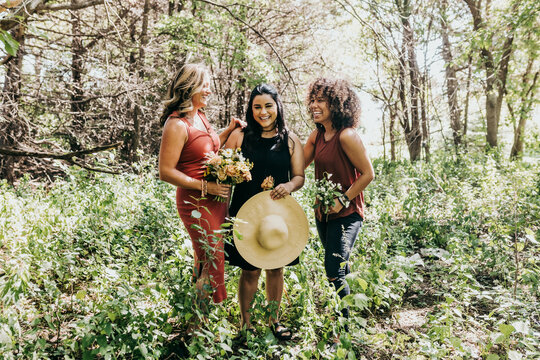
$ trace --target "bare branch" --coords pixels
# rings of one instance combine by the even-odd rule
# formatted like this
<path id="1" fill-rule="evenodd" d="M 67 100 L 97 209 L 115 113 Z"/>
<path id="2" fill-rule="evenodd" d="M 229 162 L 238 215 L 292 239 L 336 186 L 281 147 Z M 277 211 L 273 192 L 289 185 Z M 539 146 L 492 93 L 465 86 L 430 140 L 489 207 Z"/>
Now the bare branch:
<path id="1" fill-rule="evenodd" d="M 106 173 L 118 175 L 121 172 L 115 171 L 104 169 L 94 168 L 87 165 L 81 162 L 71 159 L 69 159 L 65 160 L 71 164 L 75 165 L 90 171 Z"/>
<path id="2" fill-rule="evenodd" d="M 95 153 L 119 147 L 123 143 L 118 142 L 112 144 L 104 145 L 89 149 L 73 152 L 62 154 L 52 153 L 48 153 L 36 151 L 31 151 L 21 150 L 6 148 L 0 148 L 0 154 L 18 157 L 25 157 L 46 158 L 59 159 L 71 161 L 73 157 Z"/>
<path id="3" fill-rule="evenodd" d="M 6 56 L 1 60 L 0 61 L 0 65 L 4 65 L 6 64 L 14 58 L 12 55 L 8 55 Z"/>
<path id="4" fill-rule="evenodd" d="M 24 22 L 30 17 L 38 12 L 45 11 L 72 10 L 78 10 L 94 6 L 103 4 L 105 0 L 90 0 L 86 2 L 76 3 L 57 3 L 51 4 L 47 3 L 43 0 L 26 0 L 13 12 L 6 17 L 0 20 L 0 29 L 7 31 Z"/>
<path id="5" fill-rule="evenodd" d="M 103 4 L 105 0 L 90 0 L 90 1 L 79 3 L 55 3 L 51 4 L 49 3 L 43 4 L 37 8 L 37 11 L 47 11 L 70 10 L 78 10 L 94 6 Z"/>
<path id="6" fill-rule="evenodd" d="M 6 31 L 10 30 L 20 24 L 25 22 L 27 18 L 34 14 L 39 6 L 43 4 L 44 0 L 29 0 L 24 2 L 12 13 L 8 16 L 0 20 L 0 29 Z"/>
<path id="7" fill-rule="evenodd" d="M 200 0 L 203 2 L 226 10 L 232 18 L 248 27 L 258 36 L 262 39 L 268 44 L 272 51 L 276 56 L 283 67 L 287 73 L 291 82 L 293 86 L 298 104 L 301 103 L 296 83 L 289 70 L 289 69 L 278 52 L 270 41 L 260 32 L 251 25 L 244 21 L 243 19 L 239 18 L 230 10 L 228 6 L 216 3 L 206 0 Z M 302 113 L 299 114 L 304 122 L 305 120 L 303 117 Z"/>

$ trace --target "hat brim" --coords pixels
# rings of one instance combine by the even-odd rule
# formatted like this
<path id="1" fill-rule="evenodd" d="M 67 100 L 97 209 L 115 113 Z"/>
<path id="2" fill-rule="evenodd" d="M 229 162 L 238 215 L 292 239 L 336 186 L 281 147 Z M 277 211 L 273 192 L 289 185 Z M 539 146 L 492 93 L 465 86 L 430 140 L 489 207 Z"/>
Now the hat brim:
<path id="1" fill-rule="evenodd" d="M 264 269 L 273 269 L 280 268 L 290 263 L 299 256 L 306 245 L 308 240 L 309 230 L 308 220 L 302 208 L 290 194 L 280 200 L 272 200 L 270 196 L 270 191 L 265 191 L 255 195 L 245 202 L 238 212 L 234 224 L 234 242 L 237 249 L 241 256 L 248 262 L 254 266 Z M 287 225 L 289 235 L 286 241 L 277 249 L 269 250 L 261 246 L 257 238 L 260 220 L 269 215 L 276 215 L 281 216 Z"/>

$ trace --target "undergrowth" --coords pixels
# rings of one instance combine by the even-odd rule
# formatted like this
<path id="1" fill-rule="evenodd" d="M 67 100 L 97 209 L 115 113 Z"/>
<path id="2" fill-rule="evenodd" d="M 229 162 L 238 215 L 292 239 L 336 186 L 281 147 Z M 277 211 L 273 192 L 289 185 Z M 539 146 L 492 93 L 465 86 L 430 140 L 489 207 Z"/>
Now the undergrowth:
<path id="1" fill-rule="evenodd" d="M 189 358 L 200 359 L 320 359 L 324 358 L 371 359 L 511 359 L 540 358 L 540 316 L 539 312 L 540 248 L 537 240 L 540 230 L 540 173 L 538 164 L 505 161 L 494 155 L 472 154 L 462 158 L 443 153 L 433 155 L 431 163 L 373 161 L 376 177 L 366 190 L 367 216 L 351 257 L 350 294 L 341 304 L 324 276 L 322 248 L 316 234 L 311 207 L 313 175 L 309 170 L 305 187 L 295 195 L 310 219 L 310 239 L 298 265 L 286 269 L 281 322 L 294 329 L 293 340 L 279 344 L 264 321 L 270 310 L 265 303 L 263 278 L 252 309 L 257 333 L 244 344 L 237 342 L 239 311 L 236 298 L 239 270 L 226 266 L 227 301 L 219 305 L 211 305 L 205 313 L 194 306 L 195 292 L 191 277 L 193 260 L 191 245 L 176 212 L 173 187 L 157 180 L 155 170 L 118 176 L 89 173 L 78 168 L 69 169 L 68 176 L 49 185 L 34 185 L 28 178 L 15 188 L 4 182 L 0 186 L 0 357 L 7 359 L 105 359 L 128 358 L 167 359 Z M 339 308 L 346 305 L 351 306 L 350 333 L 345 334 Z M 195 337 L 186 336 L 187 325 L 206 317 Z M 341 343 L 336 353 L 330 354 L 327 346 L 338 335 Z"/>

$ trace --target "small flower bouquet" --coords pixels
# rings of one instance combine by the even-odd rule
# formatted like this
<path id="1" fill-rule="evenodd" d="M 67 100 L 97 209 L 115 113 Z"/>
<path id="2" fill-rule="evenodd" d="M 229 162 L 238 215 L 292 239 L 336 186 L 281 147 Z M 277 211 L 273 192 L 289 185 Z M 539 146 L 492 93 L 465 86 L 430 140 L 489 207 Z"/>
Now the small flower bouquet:
<path id="1" fill-rule="evenodd" d="M 315 199 L 313 204 L 313 208 L 320 207 L 322 213 L 327 214 L 329 210 L 335 203 L 335 198 L 339 198 L 342 194 L 342 187 L 340 183 L 335 183 L 330 180 L 331 174 L 325 172 L 323 178 L 315 181 Z"/>
<path id="2" fill-rule="evenodd" d="M 219 183 L 234 185 L 245 181 L 249 181 L 252 179 L 250 171 L 254 165 L 246 159 L 239 148 L 237 149 L 219 149 L 217 153 L 212 152 L 206 153 L 206 160 L 203 164 L 207 167 L 203 175 L 207 181 L 215 181 Z M 225 199 L 216 195 L 214 200 L 224 202 Z"/>
<path id="3" fill-rule="evenodd" d="M 261 188 L 266 191 L 266 190 L 270 190 L 274 188 L 274 183 L 275 181 L 273 177 L 271 176 L 267 176 L 263 181 L 261 185 Z"/>

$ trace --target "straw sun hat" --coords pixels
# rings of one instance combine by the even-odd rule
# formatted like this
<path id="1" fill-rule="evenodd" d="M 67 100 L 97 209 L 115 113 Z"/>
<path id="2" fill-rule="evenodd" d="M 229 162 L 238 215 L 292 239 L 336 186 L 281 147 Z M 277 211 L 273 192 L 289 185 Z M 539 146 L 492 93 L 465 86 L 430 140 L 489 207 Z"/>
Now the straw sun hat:
<path id="1" fill-rule="evenodd" d="M 265 191 L 252 196 L 238 211 L 234 225 L 234 240 L 237 250 L 244 259 L 254 266 L 264 269 L 274 269 L 282 267 L 293 261 L 301 252 L 308 242 L 308 220 L 303 210 L 293 197 L 289 195 L 279 200 L 271 200 L 270 191 Z"/>

